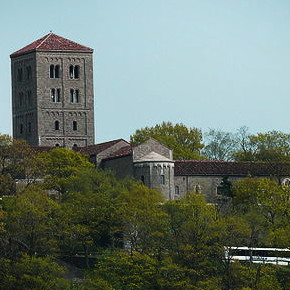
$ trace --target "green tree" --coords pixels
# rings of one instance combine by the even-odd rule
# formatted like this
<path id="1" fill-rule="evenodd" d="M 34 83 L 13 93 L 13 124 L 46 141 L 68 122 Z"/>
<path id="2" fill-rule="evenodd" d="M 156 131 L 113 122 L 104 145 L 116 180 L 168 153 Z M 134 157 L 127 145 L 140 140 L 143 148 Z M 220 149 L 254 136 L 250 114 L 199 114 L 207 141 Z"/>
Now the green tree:
<path id="1" fill-rule="evenodd" d="M 120 221 L 117 216 L 117 197 L 119 193 L 121 185 L 110 172 L 93 169 L 85 169 L 74 176 L 70 181 L 67 192 L 63 195 L 61 206 L 63 219 L 62 223 L 63 227 L 62 237 L 60 241 L 61 249 L 71 255 L 73 255 L 79 251 L 85 252 L 86 262 L 87 267 L 89 267 L 88 257 L 92 250 L 96 251 L 102 248 L 112 248 L 120 246 L 120 236 Z"/>
<path id="2" fill-rule="evenodd" d="M 215 206 L 211 204 L 207 204 L 204 198 L 201 194 L 191 193 L 179 200 L 173 201 L 169 201 L 164 204 L 164 208 L 169 216 L 169 226 L 170 230 L 168 247 L 170 255 L 175 263 L 183 267 L 190 269 L 190 273 L 189 277 L 193 286 L 202 281 L 206 281 L 211 277 L 215 276 L 221 264 L 224 250 L 220 242 L 218 227 L 218 214 Z"/>
<path id="3" fill-rule="evenodd" d="M 78 173 L 87 168 L 93 168 L 93 164 L 89 162 L 87 156 L 75 151 L 71 150 L 67 148 L 56 148 L 46 152 L 41 153 L 38 158 L 42 161 L 45 167 L 46 181 L 48 188 L 53 189 L 57 191 L 62 194 L 66 192 L 72 178 Z"/>
<path id="4" fill-rule="evenodd" d="M 237 144 L 236 136 L 232 133 L 214 129 L 209 129 L 205 134 L 205 146 L 202 151 L 203 154 L 208 158 L 212 160 L 223 160 L 227 161 L 233 159 L 233 155 L 236 150 Z"/>
<path id="5" fill-rule="evenodd" d="M 10 195 L 16 193 L 16 181 L 25 178 L 26 180 L 26 186 L 30 185 L 31 183 L 35 183 L 36 179 L 37 179 L 43 175 L 42 164 L 33 150 L 26 142 L 22 140 L 18 140 L 14 139 L 7 135 L 0 135 L 0 195 Z"/>
<path id="6" fill-rule="evenodd" d="M 234 190 L 233 204 L 236 210 L 242 214 L 246 218 L 247 218 L 250 225 L 256 224 L 254 229 L 257 230 L 257 224 L 260 224 L 260 234 L 263 230 L 263 242 L 276 247 L 289 247 L 290 243 L 288 231 L 287 232 L 290 220 L 290 188 L 279 184 L 274 180 L 267 178 L 256 179 L 252 178 L 247 178 L 236 183 Z"/>
<path id="7" fill-rule="evenodd" d="M 130 140 L 133 145 L 139 144 L 147 140 L 152 137 L 166 146 L 173 150 L 174 159 L 205 159 L 200 155 L 200 151 L 203 147 L 202 140 L 202 133 L 200 129 L 194 128 L 189 128 L 182 124 L 175 124 L 175 125 L 170 122 L 163 122 L 162 124 L 151 127 L 147 127 L 138 130 L 131 136 Z"/>
<path id="8" fill-rule="evenodd" d="M 243 142 L 242 150 L 238 150 L 235 154 L 235 159 L 239 161 L 254 161 L 277 162 L 290 162 L 290 135 L 279 131 L 270 131 L 265 133 L 258 133 L 255 135 L 252 134 L 244 135 Z"/>
<path id="9" fill-rule="evenodd" d="M 150 254 L 160 259 L 163 251 L 166 234 L 166 221 L 167 216 L 161 209 L 161 204 L 164 200 L 161 194 L 155 190 L 152 190 L 140 183 L 129 181 L 120 193 L 118 200 L 118 212 L 117 212 L 122 224 L 122 230 L 124 237 L 125 247 L 131 252 L 139 250 L 145 253 Z"/>
<path id="10" fill-rule="evenodd" d="M 9 239 L 15 244 L 19 245 L 21 250 L 31 255 L 44 255 L 55 252 L 57 248 L 57 244 L 55 236 L 57 232 L 57 228 L 59 208 L 59 204 L 52 200 L 42 188 L 37 186 L 27 188 L 16 196 L 11 198 L 7 198 L 4 202 L 4 209 L 6 213 L 4 221 Z M 17 251 L 14 255 L 18 255 Z"/>
<path id="11" fill-rule="evenodd" d="M 0 289 L 6 290 L 27 289 L 37 289 L 41 290 L 52 289 L 69 289 L 69 285 L 68 281 L 63 278 L 65 273 L 65 269 L 48 257 L 31 257 L 27 255 L 24 255 L 17 261 L 0 259 L 0 278 L 1 282 L 0 285 Z"/>
<path id="12" fill-rule="evenodd" d="M 99 260 L 96 266 L 96 270 L 87 278 L 88 285 L 93 286 L 97 289 L 102 285 L 106 285 L 107 289 L 118 289 L 122 290 L 137 289 L 155 289 L 156 264 L 156 260 L 148 255 L 137 252 L 129 253 L 121 251 L 115 251 L 111 254 L 105 254 L 99 258 Z"/>

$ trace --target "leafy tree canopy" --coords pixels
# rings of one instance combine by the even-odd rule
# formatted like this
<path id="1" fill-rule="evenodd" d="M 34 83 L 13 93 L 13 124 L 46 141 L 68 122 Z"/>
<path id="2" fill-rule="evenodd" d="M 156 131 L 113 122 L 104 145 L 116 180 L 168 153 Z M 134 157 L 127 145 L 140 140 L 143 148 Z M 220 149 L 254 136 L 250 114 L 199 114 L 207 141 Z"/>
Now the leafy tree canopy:
<path id="1" fill-rule="evenodd" d="M 255 135 L 250 135 L 245 136 L 244 143 L 242 150 L 238 150 L 234 155 L 236 160 L 241 161 L 255 161 L 278 162 L 290 162 L 290 134 L 285 133 L 278 131 L 271 131 L 264 133 L 258 133 Z"/>
<path id="2" fill-rule="evenodd" d="M 43 161 L 45 167 L 46 179 L 50 188 L 56 190 L 61 193 L 65 193 L 70 183 L 70 179 L 82 171 L 89 168 L 93 168 L 93 164 L 89 162 L 87 157 L 80 153 L 67 148 L 56 148 L 46 152 L 44 152 L 39 155 L 39 159 Z"/>
<path id="3" fill-rule="evenodd" d="M 147 140 L 152 137 L 166 146 L 173 150 L 174 159 L 186 160 L 193 159 L 205 159 L 200 155 L 200 151 L 203 147 L 202 140 L 202 133 L 200 129 L 194 128 L 189 128 L 181 123 L 175 125 L 170 122 L 164 122 L 161 124 L 159 124 L 153 127 L 147 127 L 138 130 L 131 136 L 130 140 L 133 145 L 139 144 Z"/>
<path id="4" fill-rule="evenodd" d="M 236 136 L 236 135 L 232 133 L 214 129 L 209 129 L 209 131 L 205 133 L 205 138 L 206 144 L 202 151 L 203 154 L 207 157 L 212 160 L 232 160 L 233 154 L 235 152 L 237 143 Z"/>

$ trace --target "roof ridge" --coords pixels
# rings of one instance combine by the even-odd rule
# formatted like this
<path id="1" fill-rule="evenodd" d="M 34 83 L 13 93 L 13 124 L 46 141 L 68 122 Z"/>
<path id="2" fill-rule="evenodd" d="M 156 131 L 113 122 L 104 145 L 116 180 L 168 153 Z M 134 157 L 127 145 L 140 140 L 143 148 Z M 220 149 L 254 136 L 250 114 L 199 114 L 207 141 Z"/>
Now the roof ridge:
<path id="1" fill-rule="evenodd" d="M 44 38 L 35 48 L 36 49 L 46 41 L 53 33 L 52 32 L 50 33 L 45 37 Z"/>

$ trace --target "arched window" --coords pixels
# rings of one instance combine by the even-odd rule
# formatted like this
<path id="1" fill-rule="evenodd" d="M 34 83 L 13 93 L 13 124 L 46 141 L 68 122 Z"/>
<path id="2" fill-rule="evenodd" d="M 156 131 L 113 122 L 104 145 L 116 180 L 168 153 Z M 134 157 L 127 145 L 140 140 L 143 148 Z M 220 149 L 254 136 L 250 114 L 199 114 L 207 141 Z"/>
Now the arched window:
<path id="1" fill-rule="evenodd" d="M 57 142 L 55 145 L 55 147 L 59 147 L 60 146 Z"/>
<path id="2" fill-rule="evenodd" d="M 72 80 L 74 77 L 74 66 L 72 65 L 70 65 L 69 70 L 69 75 Z"/>
<path id="3" fill-rule="evenodd" d="M 70 97 L 71 103 L 79 103 L 79 90 L 77 90 L 71 89 L 70 92 Z"/>
<path id="4" fill-rule="evenodd" d="M 69 77 L 72 79 L 78 79 L 80 75 L 80 68 L 77 64 L 76 66 L 70 65 L 69 68 Z"/>
<path id="5" fill-rule="evenodd" d="M 179 195 L 180 194 L 179 187 L 180 186 L 175 186 L 175 195 Z"/>
<path id="6" fill-rule="evenodd" d="M 22 68 L 19 68 L 17 72 L 17 81 L 22 82 L 23 78 L 23 72 Z"/>
<path id="7" fill-rule="evenodd" d="M 77 79 L 79 78 L 80 67 L 79 66 L 75 66 L 74 69 L 74 78 Z"/>
<path id="8" fill-rule="evenodd" d="M 59 78 L 60 76 L 60 65 L 50 65 L 50 69 L 49 72 L 50 78 Z"/>
<path id="9" fill-rule="evenodd" d="M 164 185 L 165 183 L 165 177 L 166 176 L 162 175 L 160 177 L 160 184 Z"/>
<path id="10" fill-rule="evenodd" d="M 27 66 L 26 69 L 26 78 L 27 80 L 31 79 L 32 69 L 31 71 L 31 66 Z"/>
<path id="11" fill-rule="evenodd" d="M 55 121 L 55 130 L 59 130 L 59 121 Z"/>
<path id="12" fill-rule="evenodd" d="M 61 66 L 57 65 L 55 67 L 55 78 L 59 78 L 60 76 L 60 67 Z"/>
<path id="13" fill-rule="evenodd" d="M 61 93 L 60 89 L 53 89 L 55 88 L 51 89 L 51 98 L 52 102 L 60 102 L 60 93 Z"/>
<path id="14" fill-rule="evenodd" d="M 50 78 L 54 78 L 54 65 L 50 65 Z"/>
<path id="15" fill-rule="evenodd" d="M 32 103 L 31 90 L 29 90 L 25 93 L 27 94 L 27 99 L 28 105 L 31 105 Z"/>
<path id="16" fill-rule="evenodd" d="M 145 183 L 145 176 L 142 175 L 141 177 L 141 181 L 144 185 Z"/>
<path id="17" fill-rule="evenodd" d="M 23 92 L 20 92 L 19 95 L 19 105 L 21 108 L 24 104 L 24 96 Z"/>
<path id="18" fill-rule="evenodd" d="M 77 129 L 77 121 L 73 121 L 73 130 L 76 131 Z"/>
<path id="19" fill-rule="evenodd" d="M 55 88 L 51 89 L 51 96 L 52 102 L 56 102 L 56 98 L 55 89 L 53 89 Z"/>

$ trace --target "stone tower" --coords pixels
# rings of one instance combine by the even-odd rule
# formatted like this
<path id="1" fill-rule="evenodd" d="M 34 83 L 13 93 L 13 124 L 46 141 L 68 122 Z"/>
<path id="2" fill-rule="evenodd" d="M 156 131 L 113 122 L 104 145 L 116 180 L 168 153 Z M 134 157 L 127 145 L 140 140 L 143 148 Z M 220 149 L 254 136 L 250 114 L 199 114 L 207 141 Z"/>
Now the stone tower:
<path id="1" fill-rule="evenodd" d="M 168 199 L 174 199 L 174 163 L 172 154 L 171 150 L 154 139 L 152 138 L 138 145 L 133 148 L 133 164 L 134 176 L 137 180 L 141 180 L 147 187 L 159 190 Z"/>
<path id="2" fill-rule="evenodd" d="M 11 59 L 12 85 L 13 137 L 17 139 L 25 139 L 30 145 L 37 146 L 63 146 L 68 147 L 79 146 L 81 147 L 94 144 L 94 107 L 93 84 L 93 63 L 92 59 L 93 51 L 92 49 L 51 33 L 17 51 L 10 55 Z"/>

